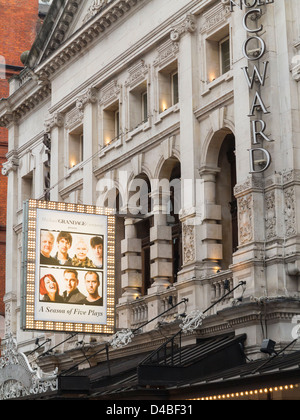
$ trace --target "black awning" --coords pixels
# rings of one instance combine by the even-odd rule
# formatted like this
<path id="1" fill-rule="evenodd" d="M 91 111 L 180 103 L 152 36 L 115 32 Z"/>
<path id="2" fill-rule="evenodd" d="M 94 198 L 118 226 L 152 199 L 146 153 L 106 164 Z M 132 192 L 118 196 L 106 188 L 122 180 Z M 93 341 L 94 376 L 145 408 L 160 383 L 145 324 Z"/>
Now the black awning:
<path id="1" fill-rule="evenodd" d="M 249 391 L 260 388 L 265 388 L 276 387 L 282 385 L 287 385 L 300 384 L 300 351 L 296 351 L 276 357 L 267 359 L 265 358 L 251 361 L 239 366 L 219 371 L 194 380 L 187 380 L 167 389 L 172 397 L 176 398 L 183 396 L 188 399 L 198 398 L 225 393 L 234 393 L 244 391 Z"/>
<path id="2" fill-rule="evenodd" d="M 100 376 L 108 370 L 104 365 L 83 371 L 82 374 L 88 375 L 92 379 L 91 384 L 91 399 L 160 399 L 168 399 L 168 387 L 176 386 L 185 381 L 199 379 L 208 374 L 233 367 L 242 366 L 245 362 L 245 356 L 243 352 L 243 345 L 247 335 L 233 336 L 235 335 L 226 335 L 211 339 L 202 340 L 196 344 L 176 349 L 174 354 L 169 353 L 167 358 L 154 363 L 150 363 L 153 352 L 145 356 L 128 357 L 118 361 L 113 361 L 110 369 L 111 375 Z"/>
<path id="3" fill-rule="evenodd" d="M 216 337 L 211 339 L 203 340 L 195 345 L 174 349 L 173 347 L 168 350 L 162 347 L 143 361 L 138 367 L 138 381 L 139 385 L 163 386 L 169 386 L 172 384 L 177 384 L 185 380 L 193 380 L 229 368 L 243 365 L 246 361 L 245 355 L 243 349 L 246 338 L 245 334 L 237 336 L 229 335 Z M 163 356 L 158 359 L 156 356 L 160 354 L 163 349 Z"/>

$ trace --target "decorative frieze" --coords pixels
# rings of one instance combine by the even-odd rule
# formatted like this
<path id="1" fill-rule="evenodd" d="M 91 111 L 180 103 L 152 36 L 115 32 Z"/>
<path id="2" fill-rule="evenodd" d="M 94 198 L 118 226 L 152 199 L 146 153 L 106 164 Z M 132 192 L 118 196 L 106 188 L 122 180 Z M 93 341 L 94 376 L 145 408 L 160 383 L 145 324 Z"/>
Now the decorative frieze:
<path id="1" fill-rule="evenodd" d="M 230 10 L 229 3 L 227 0 L 224 1 L 222 0 L 220 4 L 219 2 L 215 7 L 211 9 L 207 12 L 203 14 L 204 22 L 205 22 L 201 29 L 201 33 L 206 33 L 214 31 L 220 27 L 221 25 L 225 24 L 230 14 Z"/>
<path id="2" fill-rule="evenodd" d="M 83 114 L 78 107 L 74 107 L 73 109 L 66 114 L 65 121 L 65 128 L 67 129 L 71 129 L 81 124 L 83 120 Z"/>
<path id="3" fill-rule="evenodd" d="M 179 43 L 175 42 L 173 42 L 170 38 L 169 40 L 157 48 L 158 54 L 157 58 L 154 61 L 154 66 L 162 67 L 169 62 L 173 61 L 178 58 L 177 57 L 179 52 Z"/>
<path id="4" fill-rule="evenodd" d="M 144 60 L 140 60 L 140 61 L 131 67 L 130 67 L 128 71 L 129 73 L 129 77 L 125 83 L 125 86 L 129 86 L 132 87 L 138 84 L 139 83 L 143 82 L 149 73 L 150 68 L 149 66 L 145 64 Z"/>
<path id="5" fill-rule="evenodd" d="M 258 192 L 262 192 L 264 187 L 264 182 L 262 178 L 253 176 L 249 176 L 243 183 L 239 184 L 236 185 L 234 189 L 234 194 L 236 198 L 240 197 L 244 195 L 249 194 L 249 192 L 257 191 Z"/>
<path id="6" fill-rule="evenodd" d="M 121 87 L 118 84 L 118 80 L 114 80 L 108 84 L 101 90 L 100 97 L 100 105 L 107 105 L 115 100 L 119 97 L 121 91 Z"/>

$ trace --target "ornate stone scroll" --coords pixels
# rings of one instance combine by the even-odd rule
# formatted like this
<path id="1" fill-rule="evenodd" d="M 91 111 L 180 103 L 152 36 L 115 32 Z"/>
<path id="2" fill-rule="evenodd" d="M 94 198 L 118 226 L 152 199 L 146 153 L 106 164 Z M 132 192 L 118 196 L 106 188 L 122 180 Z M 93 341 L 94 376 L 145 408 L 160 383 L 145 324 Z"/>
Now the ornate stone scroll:
<path id="1" fill-rule="evenodd" d="M 7 400 L 45 393 L 49 391 L 56 391 L 58 388 L 57 371 L 50 374 L 45 374 L 39 369 L 37 365 L 32 366 L 26 356 L 18 351 L 17 347 L 17 343 L 12 334 L 9 334 L 6 338 L 2 357 L 0 359 L 0 400 Z"/>

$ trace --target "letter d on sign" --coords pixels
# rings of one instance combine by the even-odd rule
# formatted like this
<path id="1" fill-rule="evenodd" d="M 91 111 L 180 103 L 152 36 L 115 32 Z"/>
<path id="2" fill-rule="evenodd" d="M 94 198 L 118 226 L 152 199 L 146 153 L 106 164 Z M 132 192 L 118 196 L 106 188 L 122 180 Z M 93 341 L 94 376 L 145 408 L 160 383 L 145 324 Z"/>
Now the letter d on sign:
<path id="1" fill-rule="evenodd" d="M 249 150 L 250 154 L 250 173 L 259 173 L 263 172 L 269 168 L 271 161 L 271 156 L 269 152 L 266 149 L 262 148 L 257 148 Z M 259 169 L 255 168 L 259 167 Z"/>

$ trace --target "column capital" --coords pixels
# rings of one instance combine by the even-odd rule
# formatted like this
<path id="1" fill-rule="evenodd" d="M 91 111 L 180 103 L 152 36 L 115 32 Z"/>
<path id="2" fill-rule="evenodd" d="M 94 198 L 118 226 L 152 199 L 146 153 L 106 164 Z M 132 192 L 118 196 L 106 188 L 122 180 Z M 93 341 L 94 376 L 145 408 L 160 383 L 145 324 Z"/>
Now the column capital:
<path id="1" fill-rule="evenodd" d="M 218 167 L 211 167 L 206 165 L 202 165 L 198 170 L 199 174 L 201 177 L 202 178 L 206 178 L 204 177 L 212 175 L 215 177 L 219 172 L 220 174 L 221 169 Z"/>
<path id="2" fill-rule="evenodd" d="M 61 128 L 63 126 L 64 122 L 64 118 L 63 114 L 59 112 L 55 112 L 52 116 L 51 114 L 48 118 L 46 118 L 44 126 L 45 126 L 45 133 L 50 133 L 52 128 L 57 127 Z"/>
<path id="3" fill-rule="evenodd" d="M 192 14 L 187 14 L 183 20 L 177 24 L 173 26 L 170 33 L 170 37 L 173 42 L 175 42 L 179 41 L 180 37 L 186 33 L 194 33 L 196 30 L 196 20 L 194 15 Z"/>

